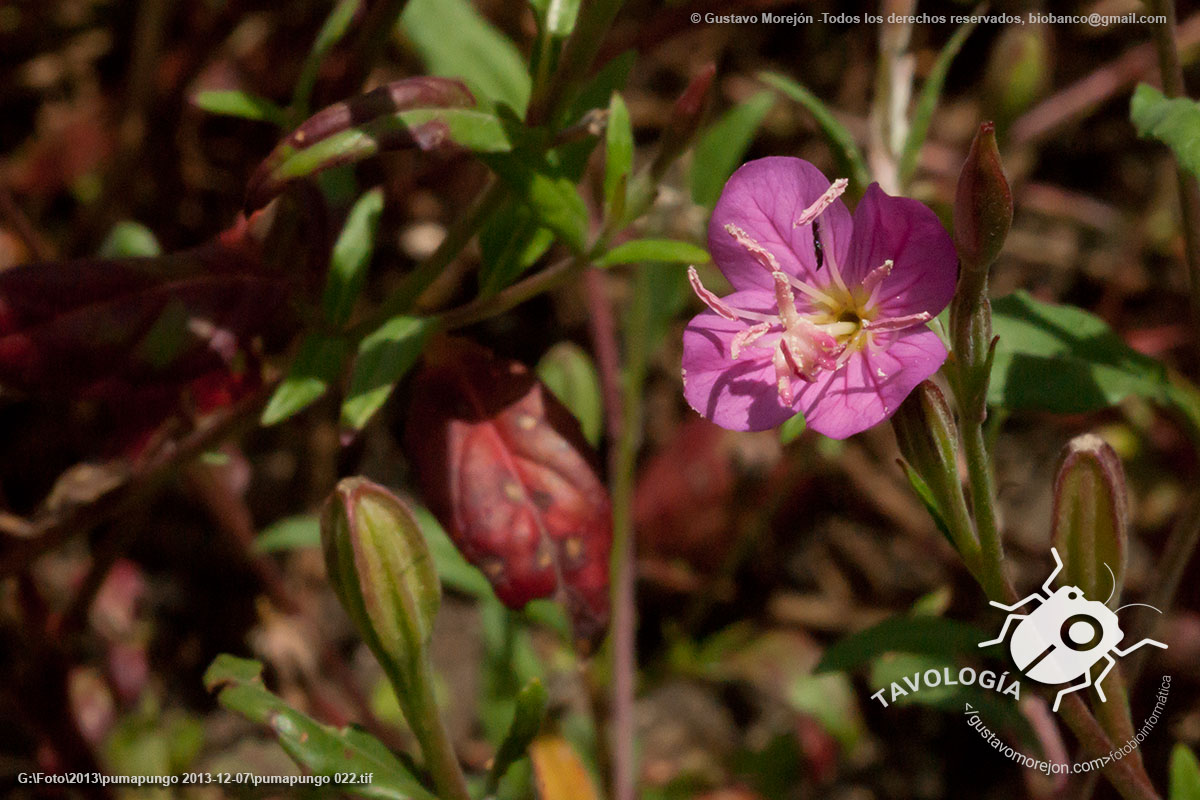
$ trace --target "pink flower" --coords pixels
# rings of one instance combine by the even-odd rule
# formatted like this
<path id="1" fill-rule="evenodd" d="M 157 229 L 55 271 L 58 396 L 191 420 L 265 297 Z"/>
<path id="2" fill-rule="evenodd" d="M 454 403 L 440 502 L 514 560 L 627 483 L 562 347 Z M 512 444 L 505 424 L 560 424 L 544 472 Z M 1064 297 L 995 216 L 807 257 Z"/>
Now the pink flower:
<path id="1" fill-rule="evenodd" d="M 693 288 L 709 309 L 693 318 L 683 336 L 684 395 L 693 409 L 724 428 L 743 431 L 768 429 L 803 411 L 808 427 L 833 438 L 846 438 L 891 416 L 911 390 L 940 367 L 947 355 L 940 338 L 924 324 L 948 305 L 954 291 L 957 259 L 952 241 L 932 211 L 915 200 L 890 196 L 872 183 L 852 216 L 839 198 L 847 182 L 843 179 L 830 183 L 814 165 L 796 158 L 770 157 L 743 164 L 726 184 L 709 224 L 708 243 L 713 259 L 735 290 L 722 299 L 703 287 L 693 267 L 689 272 Z"/>

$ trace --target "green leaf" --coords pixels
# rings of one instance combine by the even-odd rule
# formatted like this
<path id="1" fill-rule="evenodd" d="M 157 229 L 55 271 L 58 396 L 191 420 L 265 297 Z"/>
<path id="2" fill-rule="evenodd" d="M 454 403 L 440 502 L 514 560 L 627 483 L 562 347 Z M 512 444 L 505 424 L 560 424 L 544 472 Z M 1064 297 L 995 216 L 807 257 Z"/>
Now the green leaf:
<path id="1" fill-rule="evenodd" d="M 205 674 L 204 682 L 209 691 L 220 689 L 218 700 L 222 706 L 270 729 L 289 756 L 312 774 L 332 778 L 339 773 L 373 773 L 371 782 L 338 785 L 338 791 L 379 800 L 438 800 L 435 796 L 424 788 L 403 763 L 380 742 L 361 730 L 351 727 L 338 729 L 318 722 L 291 707 L 263 686 L 260 678 L 262 666 L 259 662 L 223 654 L 218 656 Z"/>
<path id="2" fill-rule="evenodd" d="M 479 272 L 479 294 L 485 297 L 493 295 L 513 282 L 540 258 L 550 247 L 554 240 L 554 232 L 537 224 L 538 220 L 527 204 L 510 199 L 489 219 L 479 236 L 482 263 Z"/>
<path id="3" fill-rule="evenodd" d="M 553 39 L 565 39 L 573 30 L 576 22 L 580 5 L 580 0 L 530 0 L 542 29 Z"/>
<path id="4" fill-rule="evenodd" d="M 341 418 L 344 425 L 357 430 L 362 428 L 386 401 L 395 385 L 411 368 L 421 353 L 428 335 L 436 325 L 435 318 L 399 316 L 392 318 L 361 341 L 355 362 L 347 397 L 342 407 Z"/>
<path id="5" fill-rule="evenodd" d="M 476 153 L 498 153 L 511 151 L 513 145 L 509 134 L 498 118 L 488 113 L 468 109 L 439 108 L 409 110 L 376 118 L 356 127 L 330 135 L 309 146 L 298 149 L 285 144 L 268 178 L 273 183 L 282 183 L 315 174 L 330 167 L 350 163 L 374 156 L 382 150 L 381 142 L 393 141 L 401 133 L 409 133 L 432 122 L 440 125 L 445 138 L 438 141 L 452 143 Z"/>
<path id="6" fill-rule="evenodd" d="M 305 337 L 285 379 L 276 389 L 261 416 L 261 423 L 265 426 L 274 425 L 294 415 L 314 402 L 324 394 L 329 384 L 339 376 L 348 350 L 346 339 L 314 333 Z"/>
<path id="7" fill-rule="evenodd" d="M 594 266 L 607 267 L 619 264 L 654 262 L 697 264 L 709 261 L 709 255 L 706 249 L 690 243 L 673 240 L 648 238 L 628 241 L 616 246 L 594 261 Z"/>
<path id="8" fill-rule="evenodd" d="M 209 113 L 271 123 L 281 127 L 286 123 L 287 113 L 276 104 L 262 97 L 243 91 L 231 90 L 229 91 L 203 91 L 193 97 L 193 103 L 199 108 Z"/>
<path id="9" fill-rule="evenodd" d="M 714 206 L 725 183 L 741 161 L 753 140 L 759 126 L 774 103 L 774 94 L 764 90 L 727 112 L 703 133 L 695 147 L 690 176 L 692 198 L 696 204 L 707 207 Z"/>
<path id="10" fill-rule="evenodd" d="M 869 663 L 884 652 L 898 652 L 947 657 L 959 654 L 985 652 L 979 650 L 978 644 L 990 638 L 988 634 L 970 625 L 952 620 L 926 616 L 901 616 L 888 619 L 872 627 L 844 637 L 825 651 L 816 672 L 847 671 Z"/>
<path id="11" fill-rule="evenodd" d="M 402 29 L 423 59 L 430 74 L 462 78 L 483 106 L 505 105 L 518 115 L 523 115 L 529 99 L 531 81 L 522 57 L 517 47 L 479 14 L 467 0 L 410 0 L 400 18 Z"/>
<path id="12" fill-rule="evenodd" d="M 628 110 L 620 94 L 614 92 L 611 98 L 606 133 L 606 152 L 604 182 L 604 192 L 605 208 L 610 210 L 610 216 L 619 217 L 618 204 L 623 210 L 625 182 L 632 168 L 634 149 L 633 131 Z M 623 196 L 618 198 L 618 188 Z"/>
<path id="13" fill-rule="evenodd" d="M 528 206 L 541 226 L 552 230 L 573 252 L 582 253 L 585 249 L 588 230 L 588 215 L 587 208 L 572 179 L 560 173 L 544 160 L 537 161 L 526 153 L 515 153 L 510 156 L 481 156 L 484 160 L 509 187 L 517 198 Z"/>
<path id="14" fill-rule="evenodd" d="M 988 401 L 1012 410 L 1033 409 L 1064 413 L 1088 412 L 1112 406 L 1133 394 L 1167 405 L 1172 401 L 1164 366 L 1156 360 L 1132 350 L 1103 320 L 1078 308 L 1040 302 L 1022 290 L 993 302 L 993 331 L 998 337 Z"/>
<path id="15" fill-rule="evenodd" d="M 901 186 L 907 186 L 916 170 L 920 151 L 924 144 L 932 117 L 937 105 L 950 67 L 966 40 L 976 27 L 977 22 L 970 21 L 962 23 L 941 50 L 922 87 L 902 150 L 898 167 Z M 976 16 L 983 10 L 981 5 L 975 9 Z"/>
<path id="16" fill-rule="evenodd" d="M 320 546 L 320 531 L 318 517 L 312 513 L 283 518 L 268 526 L 254 540 L 254 549 L 261 553 L 279 552 Z"/>
<path id="17" fill-rule="evenodd" d="M 99 248 L 98 257 L 106 258 L 151 257 L 161 255 L 162 251 L 155 235 L 149 228 L 135 221 L 125 220 L 115 224 Z"/>
<path id="18" fill-rule="evenodd" d="M 1153 137 L 1171 148 L 1181 166 L 1195 176 L 1200 177 L 1200 104 L 1193 100 L 1185 98 L 1167 99 L 1160 90 L 1146 84 L 1139 84 L 1134 92 L 1131 103 L 1131 119 L 1140 137 Z"/>
<path id="19" fill-rule="evenodd" d="M 538 363 L 536 370 L 539 377 L 547 387 L 579 421 L 585 437 L 593 447 L 598 445 L 603 422 L 603 411 L 600 400 L 601 392 L 598 375 L 590 357 L 581 347 L 569 342 L 561 342 L 550 348 Z"/>
<path id="20" fill-rule="evenodd" d="M 407 504 L 424 537 L 435 564 L 440 581 L 443 585 L 478 598 L 495 600 L 495 595 L 485 576 L 465 559 L 433 514 L 423 506 L 409 500 Z"/>
<path id="21" fill-rule="evenodd" d="M 530 744 L 539 733 L 546 710 L 548 699 L 547 692 L 541 680 L 534 678 L 523 687 L 517 696 L 511 724 L 494 758 L 492 767 L 489 771 L 485 788 L 485 794 L 490 794 L 494 792 L 500 780 L 506 773 L 513 763 L 525 756 Z"/>
<path id="22" fill-rule="evenodd" d="M 1169 768 L 1169 800 L 1200 800 L 1200 766 L 1195 755 L 1188 746 L 1182 743 L 1177 743 L 1171 753 Z"/>
<path id="23" fill-rule="evenodd" d="M 363 0 L 339 0 L 324 22 L 303 64 L 293 92 L 293 106 L 299 113 L 301 117 L 306 116 L 313 89 L 316 82 L 321 64 L 326 54 L 345 36 L 359 7 L 363 4 Z"/>
<path id="24" fill-rule="evenodd" d="M 764 71 L 758 75 L 759 79 L 801 105 L 811 114 L 831 147 L 838 162 L 839 169 L 849 178 L 855 193 L 863 192 L 870 182 L 870 174 L 863 156 L 850 133 L 837 119 L 823 102 L 802 85 L 783 75 Z"/>
<path id="25" fill-rule="evenodd" d="M 952 537 L 943 512 L 929 485 L 912 466 L 904 461 L 900 461 L 901 466 L 910 485 L 934 522 L 935 526 L 948 542 L 957 550 L 958 546 Z"/>
<path id="26" fill-rule="evenodd" d="M 332 326 L 342 326 L 348 321 L 366 278 L 367 269 L 375 248 L 375 237 L 383 207 L 384 197 L 382 189 L 376 188 L 362 195 L 351 209 L 342 230 L 333 246 L 323 302 L 325 317 Z"/>
<path id="27" fill-rule="evenodd" d="M 802 412 L 798 412 L 784 422 L 779 429 L 779 435 L 780 443 L 786 445 L 797 439 L 806 429 L 806 420 Z"/>

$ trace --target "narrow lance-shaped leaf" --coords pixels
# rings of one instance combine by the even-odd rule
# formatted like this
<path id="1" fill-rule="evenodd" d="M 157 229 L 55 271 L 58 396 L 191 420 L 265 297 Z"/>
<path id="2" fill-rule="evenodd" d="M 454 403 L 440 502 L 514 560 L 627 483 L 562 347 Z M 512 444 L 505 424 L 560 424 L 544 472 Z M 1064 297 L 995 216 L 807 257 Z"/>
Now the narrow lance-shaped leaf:
<path id="1" fill-rule="evenodd" d="M 377 188 L 362 195 L 352 208 L 333 248 L 323 301 L 325 317 L 330 324 L 336 326 L 344 325 L 349 319 L 355 303 L 365 281 L 368 266 L 375 248 L 375 237 L 383 207 L 384 196 L 381 189 Z"/>
<path id="2" fill-rule="evenodd" d="M 824 103 L 807 89 L 788 77 L 776 73 L 764 72 L 757 75 L 760 79 L 803 107 L 811 114 L 832 148 L 840 168 L 851 183 L 853 191 L 857 194 L 865 190 L 870 181 L 870 174 L 863 156 L 849 131 L 842 125 Z"/>
<path id="3" fill-rule="evenodd" d="M 539 732 L 546 710 L 548 695 L 542 682 L 535 678 L 524 686 L 517 695 L 512 722 L 496 754 L 488 774 L 485 792 L 489 794 L 494 792 L 500 780 L 516 760 L 524 757 L 532 742 Z"/>
<path id="4" fill-rule="evenodd" d="M 248 184 L 246 206 L 251 209 L 262 207 L 293 181 L 335 166 L 356 162 L 386 150 L 412 147 L 427 150 L 450 146 L 485 152 L 505 152 L 513 147 L 508 134 L 495 116 L 473 110 L 475 99 L 461 82 L 444 78 L 422 77 L 397 81 L 321 110 L 304 122 L 275 148 L 255 171 Z"/>
<path id="5" fill-rule="evenodd" d="M 282 127 L 288 118 L 286 112 L 278 105 L 267 99 L 248 92 L 235 90 L 200 91 L 192 100 L 193 104 L 206 112 L 219 115 L 237 117 L 255 121 L 267 122 Z"/>
<path id="6" fill-rule="evenodd" d="M 682 264 L 700 264 L 710 260 L 707 250 L 691 243 L 664 239 L 638 239 L 625 242 L 614 247 L 594 261 L 594 266 L 605 267 L 621 264 L 648 262 L 658 262 Z"/>
<path id="7" fill-rule="evenodd" d="M 933 114 L 937 106 L 950 67 L 965 42 L 977 25 L 976 20 L 985 7 L 981 6 L 976 7 L 972 16 L 958 28 L 943 47 L 923 84 L 902 150 L 898 168 L 901 187 L 908 186 L 916 170 L 920 153 L 926 139 Z"/>
<path id="8" fill-rule="evenodd" d="M 427 337 L 437 323 L 433 318 L 399 316 L 393 318 L 363 339 L 359 347 L 346 399 L 341 412 L 342 423 L 353 430 L 361 429 L 386 401 L 396 384 L 411 368 L 421 353 Z"/>
<path id="9" fill-rule="evenodd" d="M 333 779 L 335 775 L 348 773 L 371 774 L 372 780 L 338 785 L 338 791 L 376 800 L 436 800 L 435 796 L 424 788 L 401 761 L 381 743 L 363 731 L 350 727 L 338 729 L 318 722 L 291 707 L 264 687 L 261 680 L 262 663 L 222 653 L 210 666 L 204 676 L 205 687 L 211 691 L 220 689 L 218 700 L 222 706 L 270 729 L 290 757 L 313 774 Z"/>
<path id="10" fill-rule="evenodd" d="M 1119 458 L 1110 446 L 1095 434 L 1085 434 L 1072 440 L 1063 451 L 1054 484 L 1051 542 L 1062 556 L 1064 565 L 1063 585 L 1077 585 L 1088 599 L 1106 602 L 1103 598 L 1119 601 L 1126 563 L 1129 519 L 1126 482 Z"/>
<path id="11" fill-rule="evenodd" d="M 356 14 L 364 4 L 364 0 L 339 0 L 324 22 L 304 62 L 294 88 L 292 104 L 294 109 L 302 114 L 306 113 L 321 64 L 325 56 L 346 34 Z"/>
<path id="12" fill-rule="evenodd" d="M 481 16 L 467 0 L 409 0 L 400 19 L 402 29 L 425 61 L 428 72 L 437 75 L 462 79 L 479 98 L 484 107 L 505 106 L 519 116 L 523 114 L 529 99 L 531 81 L 522 56 L 514 44 Z"/>
<path id="13" fill-rule="evenodd" d="M 262 424 L 268 426 L 276 424 L 294 415 L 310 405 L 323 395 L 331 382 L 339 376 L 349 348 L 345 339 L 313 333 L 305 337 L 286 377 L 275 391 L 263 412 L 261 418 Z"/>
<path id="14" fill-rule="evenodd" d="M 426 363 L 414 381 L 404 441 L 424 498 L 465 556 L 487 576 L 502 601 L 516 609 L 535 598 L 557 596 L 571 613 L 578 638 L 588 642 L 603 631 L 608 615 L 608 564 L 611 541 L 611 512 L 607 492 L 584 454 L 588 449 L 576 420 L 521 363 L 498 359 L 482 347 L 461 339 L 446 339 L 426 353 Z"/>
<path id="15" fill-rule="evenodd" d="M 773 94 L 764 90 L 729 111 L 708 128 L 696 144 L 690 177 L 692 198 L 699 205 L 710 207 L 715 204 L 726 181 L 740 162 L 753 140 L 759 126 L 774 103 Z"/>
<path id="16" fill-rule="evenodd" d="M 606 209 L 610 218 L 620 219 L 626 201 L 624 195 L 626 183 L 632 167 L 634 151 L 633 134 L 628 110 L 620 94 L 614 91 L 609 106 L 609 113 L 606 131 L 606 153 L 603 191 Z"/>

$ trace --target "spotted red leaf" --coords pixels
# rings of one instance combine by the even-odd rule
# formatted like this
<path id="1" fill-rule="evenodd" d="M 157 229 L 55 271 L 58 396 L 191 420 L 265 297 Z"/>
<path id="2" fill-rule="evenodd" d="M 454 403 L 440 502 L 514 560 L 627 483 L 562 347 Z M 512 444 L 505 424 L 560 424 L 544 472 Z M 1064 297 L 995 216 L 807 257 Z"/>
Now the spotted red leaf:
<path id="1" fill-rule="evenodd" d="M 535 598 L 556 596 L 566 605 L 580 639 L 592 641 L 604 630 L 608 616 L 608 569 L 612 530 L 611 509 L 607 491 L 585 455 L 589 451 L 577 421 L 522 363 L 496 358 L 491 352 L 465 339 L 446 339 L 435 342 L 414 382 L 412 403 L 406 426 L 406 448 L 426 500 L 464 555 L 487 575 L 501 601 L 516 609 Z"/>

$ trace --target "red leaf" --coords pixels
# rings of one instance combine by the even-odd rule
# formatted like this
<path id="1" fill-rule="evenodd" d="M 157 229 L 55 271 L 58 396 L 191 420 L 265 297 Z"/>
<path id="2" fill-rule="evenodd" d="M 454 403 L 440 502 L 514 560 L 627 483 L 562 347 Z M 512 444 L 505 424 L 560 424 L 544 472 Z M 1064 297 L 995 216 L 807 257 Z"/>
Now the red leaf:
<path id="1" fill-rule="evenodd" d="M 233 367 L 245 343 L 256 336 L 276 330 L 285 317 L 289 283 L 282 275 L 265 270 L 246 223 L 241 223 L 215 241 L 192 250 L 156 258 L 84 260 L 28 264 L 0 272 L 0 386 L 40 395 L 79 392 L 114 381 L 133 385 L 182 384 L 218 369 Z"/>
<path id="2" fill-rule="evenodd" d="M 405 443 L 426 501 L 468 560 L 484 571 L 502 602 L 516 609 L 533 599 L 555 595 L 567 606 L 579 638 L 590 641 L 603 632 L 608 616 L 608 565 L 613 531 L 608 493 L 584 455 L 588 449 L 577 421 L 521 363 L 496 358 L 490 351 L 463 339 L 440 340 L 427 352 L 425 365 L 415 379 L 412 404 L 407 421 Z"/>

